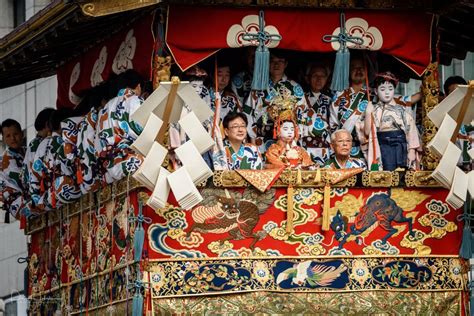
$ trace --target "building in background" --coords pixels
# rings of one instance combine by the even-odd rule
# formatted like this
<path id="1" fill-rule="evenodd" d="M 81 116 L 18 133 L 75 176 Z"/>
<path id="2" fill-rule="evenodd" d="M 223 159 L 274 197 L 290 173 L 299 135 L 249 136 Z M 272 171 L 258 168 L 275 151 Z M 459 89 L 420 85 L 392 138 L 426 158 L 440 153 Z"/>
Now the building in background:
<path id="1" fill-rule="evenodd" d="M 19 227 L 19 223 L 10 216 L 12 223 L 4 225 L 4 212 L 0 211 L 0 297 L 5 303 L 6 315 L 26 315 L 26 299 L 24 273 L 27 263 L 17 263 L 18 258 L 27 257 L 27 237 Z M 56 76 L 36 80 L 0 90 L 0 121 L 11 117 L 22 124 L 28 142 L 35 136 L 34 121 L 37 113 L 46 107 L 55 106 L 57 85 Z M 0 0 L 0 39 L 10 32 L 15 28 L 38 12 L 52 1 L 46 0 Z M 0 140 L 0 154 L 4 149 L 4 144 Z"/>

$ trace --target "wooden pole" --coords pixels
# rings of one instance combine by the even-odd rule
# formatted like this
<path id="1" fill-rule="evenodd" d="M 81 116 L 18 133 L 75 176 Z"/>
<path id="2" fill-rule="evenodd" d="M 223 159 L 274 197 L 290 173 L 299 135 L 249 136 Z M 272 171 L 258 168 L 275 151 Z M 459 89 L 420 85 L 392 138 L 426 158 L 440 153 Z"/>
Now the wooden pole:
<path id="1" fill-rule="evenodd" d="M 470 81 L 468 88 L 464 97 L 462 105 L 460 110 L 456 119 L 456 127 L 451 137 L 451 142 L 454 143 L 456 142 L 464 117 L 466 113 L 473 94 L 474 88 L 474 81 Z"/>
<path id="2" fill-rule="evenodd" d="M 163 115 L 163 124 L 160 129 L 156 138 L 154 139 L 160 144 L 164 145 L 164 139 L 166 131 L 169 125 L 170 115 L 171 117 L 171 111 L 177 94 L 177 90 L 179 86 L 180 82 L 180 81 L 178 77 L 172 77 L 171 83 L 172 81 L 172 83 Z"/>

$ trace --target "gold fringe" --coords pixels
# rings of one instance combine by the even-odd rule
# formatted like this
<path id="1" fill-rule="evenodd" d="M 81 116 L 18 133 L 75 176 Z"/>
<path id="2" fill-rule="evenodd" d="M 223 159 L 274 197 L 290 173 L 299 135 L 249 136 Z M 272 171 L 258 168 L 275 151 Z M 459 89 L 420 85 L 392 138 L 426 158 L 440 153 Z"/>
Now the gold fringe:
<path id="1" fill-rule="evenodd" d="M 322 218 L 322 230 L 324 231 L 328 231 L 329 229 L 329 218 L 330 202 L 330 198 L 331 188 L 329 184 L 326 184 L 324 188 L 324 200 Z"/>
<path id="2" fill-rule="evenodd" d="M 292 185 L 289 185 L 287 189 L 287 218 L 286 233 L 291 234 L 293 230 L 293 219 L 294 215 L 293 208 L 293 204 L 294 190 Z"/>
<path id="3" fill-rule="evenodd" d="M 319 167 L 316 171 L 315 180 L 314 179 L 315 183 L 317 183 L 321 182 L 321 170 Z"/>

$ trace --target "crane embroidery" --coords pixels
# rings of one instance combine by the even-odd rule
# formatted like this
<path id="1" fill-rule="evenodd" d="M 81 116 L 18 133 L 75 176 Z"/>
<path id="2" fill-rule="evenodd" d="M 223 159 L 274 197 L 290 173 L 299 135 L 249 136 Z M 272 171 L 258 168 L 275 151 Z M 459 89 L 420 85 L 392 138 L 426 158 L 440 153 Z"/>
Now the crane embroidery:
<path id="1" fill-rule="evenodd" d="M 314 287 L 318 286 L 323 287 L 331 285 L 336 279 L 340 277 L 343 272 L 347 270 L 346 266 L 342 264 L 337 267 L 332 265 L 327 265 L 316 263 L 315 265 L 313 261 L 303 261 L 305 262 L 296 263 L 291 267 L 278 274 L 276 282 L 279 285 L 286 280 L 291 279 L 291 284 L 299 286 L 305 286 Z"/>

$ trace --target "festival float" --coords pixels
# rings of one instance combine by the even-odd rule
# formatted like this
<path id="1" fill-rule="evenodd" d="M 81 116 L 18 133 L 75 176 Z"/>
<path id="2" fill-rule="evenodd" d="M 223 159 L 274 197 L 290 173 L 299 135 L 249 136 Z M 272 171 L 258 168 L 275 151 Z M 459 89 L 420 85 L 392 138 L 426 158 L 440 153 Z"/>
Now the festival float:
<path id="1" fill-rule="evenodd" d="M 146 128 L 132 147 L 146 158 L 142 166 L 134 175 L 87 193 L 60 208 L 28 219 L 25 229 L 31 240 L 28 251 L 28 293 L 31 314 L 111 314 L 122 315 L 202 313 L 223 314 L 287 313 L 368 314 L 469 314 L 469 288 L 470 226 L 463 227 L 469 218 L 467 187 L 468 175 L 448 162 L 439 164 L 454 130 L 473 113 L 467 109 L 473 86 L 462 88 L 442 107 L 437 107 L 439 89 L 436 38 L 442 32 L 437 29 L 439 18 L 420 7 L 388 10 L 384 5 L 360 8 L 346 2 L 331 6 L 303 4 L 298 1 L 240 1 L 238 6 L 221 0 L 205 7 L 199 0 L 188 6 L 178 1 L 144 1 L 128 6 L 119 1 L 65 3 L 57 1 L 43 11 L 43 16 L 65 14 L 71 18 L 58 27 L 59 34 L 45 36 L 38 49 L 73 29 L 84 20 L 83 29 L 92 28 L 100 33 L 71 57 L 57 56 L 58 105 L 71 108 L 78 104 L 83 92 L 116 73 L 132 68 L 153 81 L 154 91 L 131 118 Z M 207 170 L 199 164 L 200 153 L 210 148 L 214 140 L 197 127 L 210 112 L 185 81 L 170 76 L 172 65 L 183 71 L 225 49 L 237 49 L 249 45 L 303 52 L 315 52 L 333 55 L 360 48 L 398 68 L 402 78 L 422 78 L 422 99 L 423 151 L 422 170 L 388 171 L 277 168 L 258 170 Z M 166 137 L 169 124 L 180 124 L 190 139 L 175 152 L 184 162 L 181 168 L 174 170 L 167 157 Z M 448 138 L 433 142 L 446 114 L 455 121 Z M 466 180 L 466 186 L 452 190 L 455 176 Z M 187 117 L 180 116 L 183 104 L 192 104 Z M 110 20 L 120 31 L 99 28 Z M 453 202 L 453 195 L 462 200 Z"/>

